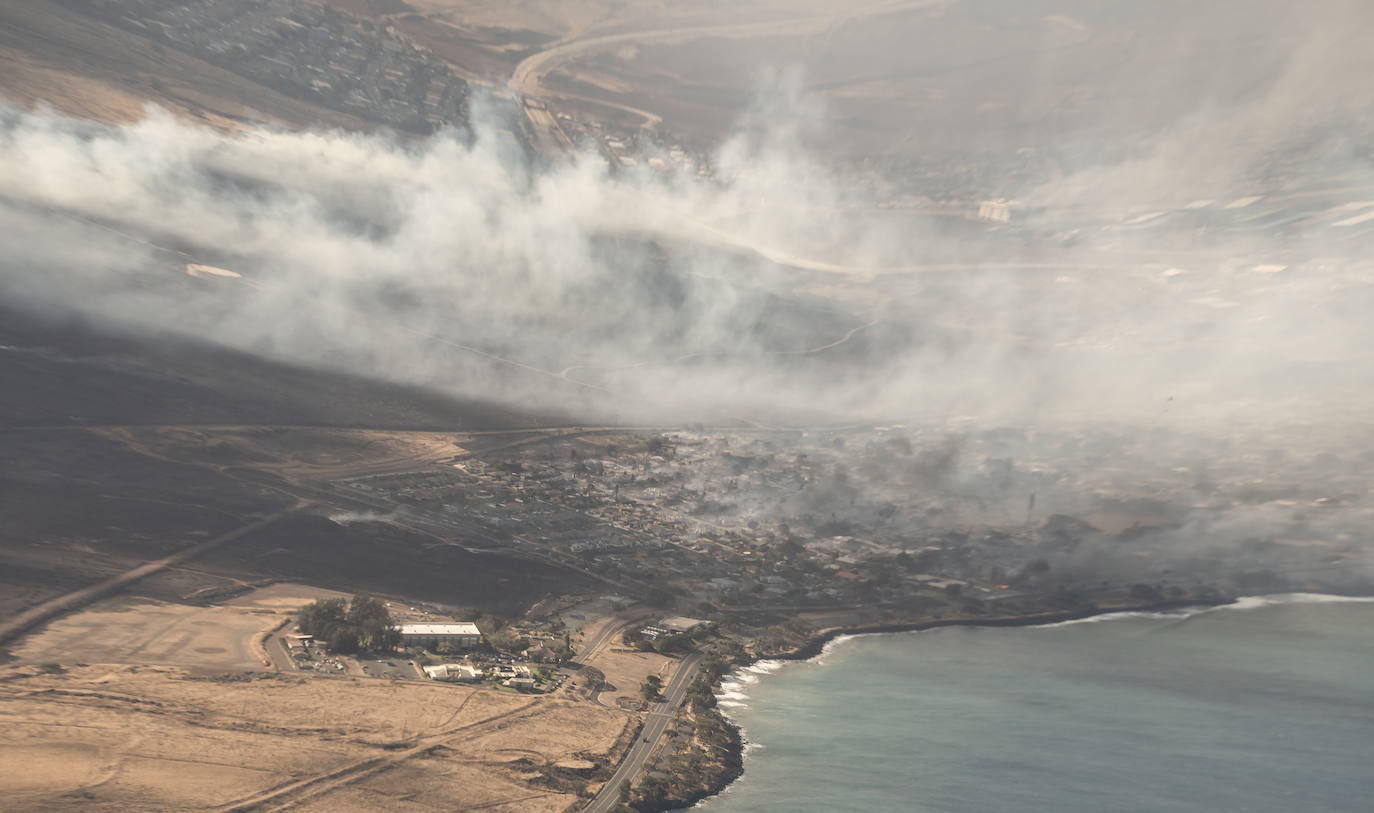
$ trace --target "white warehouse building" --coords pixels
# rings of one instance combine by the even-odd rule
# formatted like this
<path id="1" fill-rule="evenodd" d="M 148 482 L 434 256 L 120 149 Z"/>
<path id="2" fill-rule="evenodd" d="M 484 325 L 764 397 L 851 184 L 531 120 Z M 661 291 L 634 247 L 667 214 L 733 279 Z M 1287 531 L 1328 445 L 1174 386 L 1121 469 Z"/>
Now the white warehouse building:
<path id="1" fill-rule="evenodd" d="M 415 623 L 398 625 L 398 629 L 404 646 L 421 647 L 433 650 L 442 643 L 447 643 L 456 648 L 469 648 L 479 645 L 483 639 L 477 626 L 472 623 Z"/>

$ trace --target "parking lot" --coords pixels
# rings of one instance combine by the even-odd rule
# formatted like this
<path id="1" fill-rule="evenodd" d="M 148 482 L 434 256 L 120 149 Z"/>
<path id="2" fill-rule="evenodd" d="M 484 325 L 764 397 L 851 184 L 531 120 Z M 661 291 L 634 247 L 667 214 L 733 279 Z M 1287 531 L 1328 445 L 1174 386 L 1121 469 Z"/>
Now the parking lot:
<path id="1" fill-rule="evenodd" d="M 398 658 L 366 660 L 359 659 L 358 663 L 364 674 L 373 677 L 395 679 L 418 679 L 423 676 L 412 663 L 404 659 Z"/>

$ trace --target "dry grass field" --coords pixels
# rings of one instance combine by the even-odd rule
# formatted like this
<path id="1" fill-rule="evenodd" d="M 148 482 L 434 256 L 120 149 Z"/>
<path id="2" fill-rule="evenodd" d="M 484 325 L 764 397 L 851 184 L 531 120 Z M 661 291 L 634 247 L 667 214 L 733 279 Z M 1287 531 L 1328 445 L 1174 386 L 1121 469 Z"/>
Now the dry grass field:
<path id="1" fill-rule="evenodd" d="M 223 426 L 219 427 L 128 427 L 102 430 L 106 435 L 144 453 L 172 461 L 224 466 L 242 465 L 292 478 L 326 479 L 365 474 L 420 469 L 463 453 L 462 436 L 451 432 L 411 432 L 383 430 L 288 427 Z"/>
<path id="2" fill-rule="evenodd" d="M 648 674 L 658 674 L 667 685 L 679 661 L 653 652 L 643 652 L 627 649 L 617 644 L 602 651 L 590 663 L 605 674 L 608 687 L 597 696 L 600 703 L 615 708 L 622 698 L 632 703 L 641 700 L 641 684 Z"/>
<path id="3" fill-rule="evenodd" d="M 29 811 L 68 809 L 76 803 L 86 810 L 273 810 L 289 805 L 298 810 L 364 811 L 381 810 L 426 811 L 493 807 L 516 811 L 556 811 L 576 800 L 567 785 L 551 777 L 556 762 L 579 758 L 603 761 L 627 728 L 627 716 L 589 704 L 423 682 L 262 674 L 251 678 L 205 677 L 177 667 L 122 665 L 43 667 L 20 664 L 0 672 L 0 724 L 8 734 L 0 754 L 0 810 Z"/>
<path id="4" fill-rule="evenodd" d="M 543 813 L 564 810 L 595 777 L 559 765 L 605 766 L 629 736 L 630 716 L 587 702 L 438 683 L 273 671 L 263 666 L 262 634 L 280 626 L 304 603 L 341 593 L 284 582 L 261 588 L 216 606 L 192 606 L 127 595 L 109 598 L 50 624 L 17 643 L 0 675 L 0 727 L 8 734 L 0 748 L 0 811 L 34 811 L 71 809 L 135 811 L 222 810 L 418 811 L 492 808 Z"/>
<path id="5" fill-rule="evenodd" d="M 290 619 L 296 610 L 317 598 L 346 597 L 344 593 L 290 584 L 279 584 L 252 592 L 221 605 L 207 607 L 167 602 L 137 596 L 118 596 L 96 603 L 85 610 L 54 621 L 11 648 L 11 654 L 20 663 L 60 663 L 89 662 L 115 664 L 158 664 L 205 670 L 254 669 L 263 668 L 261 649 L 255 640 Z"/>

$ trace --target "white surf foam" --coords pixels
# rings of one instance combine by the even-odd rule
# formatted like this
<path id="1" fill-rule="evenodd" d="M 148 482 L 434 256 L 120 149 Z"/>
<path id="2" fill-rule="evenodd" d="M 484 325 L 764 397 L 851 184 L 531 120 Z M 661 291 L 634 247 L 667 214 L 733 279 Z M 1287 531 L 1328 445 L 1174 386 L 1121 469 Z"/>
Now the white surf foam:
<path id="1" fill-rule="evenodd" d="M 1062 621 L 1035 625 L 1031 627 L 1043 629 L 1074 625 L 1096 623 L 1129 619 L 1184 619 L 1210 611 L 1215 608 L 1205 607 L 1175 611 L 1155 612 L 1134 611 L 1109 613 Z"/>
<path id="2" fill-rule="evenodd" d="M 1374 597 L 1336 595 L 1332 594 L 1302 593 L 1291 593 L 1263 596 L 1249 596 L 1240 598 L 1236 602 L 1212 609 L 1232 609 L 1239 610 L 1256 609 L 1261 607 L 1286 604 L 1363 603 L 1374 603 Z"/>
<path id="3" fill-rule="evenodd" d="M 819 654 L 808 660 L 808 662 L 824 666 L 827 662 L 827 658 L 835 649 L 848 643 L 866 637 L 888 634 L 890 633 L 858 633 L 856 634 L 844 634 L 837 636 L 824 644 Z"/>
<path id="4" fill-rule="evenodd" d="M 758 683 L 761 676 L 773 673 L 785 666 L 787 662 L 778 660 L 762 660 L 750 665 L 737 669 L 726 676 L 721 682 L 715 695 L 718 705 L 723 709 L 737 709 L 746 707 L 749 699 L 748 688 Z"/>
<path id="5" fill-rule="evenodd" d="M 761 660 L 743 669 L 744 671 L 760 675 L 772 674 L 787 665 L 787 661 L 777 660 Z"/>
<path id="6" fill-rule="evenodd" d="M 1039 628 L 1049 628 L 1080 624 L 1137 618 L 1180 620 L 1221 611 L 1244 611 L 1279 605 L 1337 603 L 1374 603 L 1374 597 L 1366 597 L 1308 593 L 1290 593 L 1259 596 L 1246 596 L 1228 604 L 1187 608 L 1172 611 L 1152 612 L 1133 611 L 1104 614 L 1035 626 Z"/>

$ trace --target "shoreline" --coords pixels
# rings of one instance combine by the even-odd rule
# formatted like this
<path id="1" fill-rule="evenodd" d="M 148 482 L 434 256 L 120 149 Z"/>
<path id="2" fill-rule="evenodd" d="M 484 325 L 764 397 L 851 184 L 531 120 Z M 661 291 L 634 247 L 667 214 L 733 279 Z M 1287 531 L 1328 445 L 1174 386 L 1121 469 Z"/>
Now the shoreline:
<path id="1" fill-rule="evenodd" d="M 1213 601 L 1193 600 L 1159 602 L 1145 605 L 1131 605 L 984 618 L 938 618 L 848 627 L 825 628 L 811 635 L 803 644 L 786 652 L 753 656 L 739 663 L 712 685 L 713 693 L 721 688 L 721 683 L 730 675 L 762 661 L 809 661 L 823 654 L 826 646 L 838 639 L 849 636 L 917 632 L 946 627 L 973 626 L 1002 628 L 1036 626 L 1067 622 L 1120 613 L 1158 613 L 1197 608 L 1223 607 L 1237 603 L 1244 596 L 1234 596 Z M 716 711 L 732 735 L 722 772 L 710 787 L 683 799 L 672 800 L 652 809 L 651 813 L 680 813 L 692 809 L 701 802 L 721 794 L 744 775 L 745 742 L 739 725 L 717 706 Z"/>
<path id="2" fill-rule="evenodd" d="M 1165 613 L 1193 609 L 1201 611 L 1240 604 L 1245 600 L 1279 596 L 1322 596 L 1374 601 L 1374 594 L 1356 593 L 1311 593 L 1295 592 L 1228 596 L 1212 600 L 1196 599 L 1097 607 L 1086 609 L 1045 612 L 1011 616 L 939 618 L 821 629 L 810 635 L 804 643 L 785 652 L 753 655 L 740 661 L 712 684 L 713 695 L 731 675 L 763 661 L 795 662 L 812 660 L 823 654 L 826 646 L 838 639 L 850 636 L 918 632 L 947 627 L 986 627 L 1003 628 L 1043 626 L 1118 614 L 1139 613 Z M 730 734 L 730 740 L 721 771 L 710 786 L 679 799 L 668 800 L 644 809 L 644 813 L 684 813 L 707 799 L 721 794 L 744 775 L 744 758 L 747 744 L 738 725 L 717 705 L 713 710 L 721 719 Z"/>
<path id="3" fill-rule="evenodd" d="M 1220 607 L 1233 604 L 1243 597 L 1237 596 L 1214 601 L 1190 600 L 1162 602 L 1146 605 L 1129 605 L 1078 610 L 1049 612 L 1015 616 L 998 616 L 986 618 L 945 618 L 916 621 L 887 623 L 854 627 L 841 627 L 821 629 L 800 646 L 785 653 L 757 656 L 738 668 L 743 668 L 763 660 L 796 661 L 808 661 L 822 654 L 826 646 L 837 639 L 849 636 L 927 631 L 932 629 L 961 626 L 1006 627 L 1038 626 L 1080 620 L 1119 613 L 1157 613 L 1194 608 Z"/>

